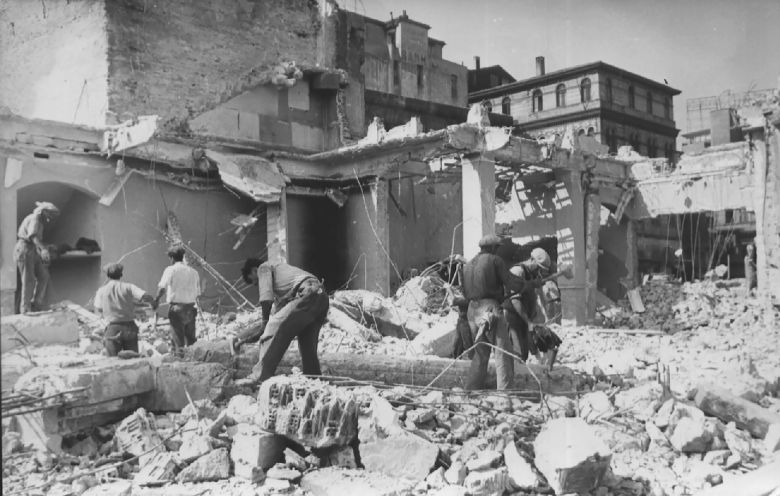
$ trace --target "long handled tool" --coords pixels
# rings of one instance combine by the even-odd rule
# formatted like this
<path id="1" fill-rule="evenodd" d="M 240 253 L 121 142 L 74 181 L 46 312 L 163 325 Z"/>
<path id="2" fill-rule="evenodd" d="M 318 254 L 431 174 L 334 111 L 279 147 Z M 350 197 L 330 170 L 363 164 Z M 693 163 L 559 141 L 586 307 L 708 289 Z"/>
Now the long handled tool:
<path id="1" fill-rule="evenodd" d="M 552 274 L 541 279 L 541 282 L 545 282 L 556 279 L 559 277 L 564 276 L 568 278 L 573 278 L 573 274 L 572 267 L 568 264 L 564 264 L 560 270 Z"/>

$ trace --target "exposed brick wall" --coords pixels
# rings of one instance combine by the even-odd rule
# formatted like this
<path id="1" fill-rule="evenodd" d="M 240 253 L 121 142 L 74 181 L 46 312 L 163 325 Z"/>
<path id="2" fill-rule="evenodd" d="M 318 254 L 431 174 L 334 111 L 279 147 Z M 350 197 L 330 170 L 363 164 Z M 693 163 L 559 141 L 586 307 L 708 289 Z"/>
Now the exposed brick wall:
<path id="1" fill-rule="evenodd" d="M 0 79 L 0 106 L 20 116 L 100 127 L 104 125 L 107 108 L 107 80 L 108 74 L 105 9 L 101 0 L 82 0 L 37 2 L 29 0 L 1 0 L 0 5 L 0 65 L 2 72 Z"/>
<path id="2" fill-rule="evenodd" d="M 186 121 L 253 86 L 267 81 L 274 67 L 283 61 L 294 61 L 300 66 L 313 66 L 317 58 L 317 39 L 321 25 L 317 0 L 107 0 L 109 59 L 109 106 L 119 120 L 133 115 L 159 114 L 166 130 L 187 132 Z"/>

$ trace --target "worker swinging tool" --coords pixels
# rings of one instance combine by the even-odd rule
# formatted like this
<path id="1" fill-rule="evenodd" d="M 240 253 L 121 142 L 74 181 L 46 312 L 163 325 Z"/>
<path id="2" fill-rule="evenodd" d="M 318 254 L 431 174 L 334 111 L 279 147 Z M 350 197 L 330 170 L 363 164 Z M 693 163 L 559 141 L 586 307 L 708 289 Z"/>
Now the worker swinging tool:
<path id="1" fill-rule="evenodd" d="M 546 282 L 554 280 L 561 276 L 572 277 L 570 266 L 564 266 L 554 274 L 547 275 L 551 267 L 551 259 L 543 248 L 534 248 L 529 259 L 512 267 L 509 272 L 525 281 L 522 290 L 511 293 L 502 305 L 510 330 L 510 334 L 519 345 L 522 359 L 527 360 L 529 352 L 534 354 L 541 363 L 551 370 L 557 356 L 557 352 L 562 341 L 557 334 L 546 325 L 550 320 L 544 305 L 540 303 L 541 297 L 539 291 Z M 543 317 L 544 323 L 537 322 Z"/>

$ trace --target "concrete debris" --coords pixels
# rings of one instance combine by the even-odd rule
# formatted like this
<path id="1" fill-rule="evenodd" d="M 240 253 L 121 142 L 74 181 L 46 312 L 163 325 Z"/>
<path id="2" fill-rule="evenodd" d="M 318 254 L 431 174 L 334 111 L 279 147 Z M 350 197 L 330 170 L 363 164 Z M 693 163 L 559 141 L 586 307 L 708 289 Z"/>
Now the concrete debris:
<path id="1" fill-rule="evenodd" d="M 550 486 L 558 494 L 590 491 L 598 487 L 610 464 L 611 452 L 596 436 L 591 427 L 580 418 L 560 418 L 549 421 L 534 441 L 535 465 L 546 478 Z"/>
<path id="2" fill-rule="evenodd" d="M 130 496 L 132 492 L 132 484 L 130 481 L 122 480 L 112 482 L 95 486 L 85 491 L 81 496 Z"/>
<path id="3" fill-rule="evenodd" d="M 156 453 L 160 453 L 164 451 L 163 441 L 156 429 L 153 416 L 147 413 L 145 409 L 139 408 L 134 414 L 128 417 L 120 423 L 115 432 L 115 442 L 120 450 L 131 455 L 139 457 L 142 466 L 147 464 L 150 459 L 154 457 Z"/>
<path id="4" fill-rule="evenodd" d="M 139 471 L 134 477 L 133 482 L 140 486 L 153 486 L 162 485 L 173 481 L 177 472 L 178 472 L 180 463 L 173 453 L 165 452 L 159 452 L 142 464 Z"/>
<path id="5" fill-rule="evenodd" d="M 696 405 L 708 414 L 717 417 L 725 422 L 734 422 L 741 428 L 745 429 L 758 438 L 763 438 L 767 433 L 770 425 L 780 422 L 780 414 L 771 411 L 737 396 L 722 388 L 709 384 L 702 384 L 696 388 L 694 399 Z"/>
<path id="6" fill-rule="evenodd" d="M 506 447 L 503 452 L 504 461 L 506 465 L 507 469 L 509 488 L 516 490 L 524 490 L 529 491 L 535 489 L 539 484 L 539 478 L 530 462 L 523 458 L 514 443 L 510 443 Z"/>
<path id="7" fill-rule="evenodd" d="M 780 423 L 775 423 L 770 425 L 764 438 L 764 447 L 767 452 L 772 453 L 780 450 Z"/>
<path id="8" fill-rule="evenodd" d="M 300 487 L 314 496 L 340 496 L 349 494 L 360 495 L 385 496 L 401 496 L 409 494 L 413 486 L 411 482 L 394 476 L 370 472 L 366 470 L 342 469 L 330 467 L 310 472 L 304 475 L 301 481 Z"/>
<path id="9" fill-rule="evenodd" d="M 230 476 L 230 462 L 227 449 L 221 448 L 209 452 L 201 456 L 180 472 L 176 477 L 177 482 L 199 482 L 226 479 Z"/>
<path id="10" fill-rule="evenodd" d="M 155 388 L 150 394 L 147 405 L 154 411 L 180 411 L 188 406 L 189 401 L 187 394 L 195 401 L 204 399 L 217 400 L 221 395 L 224 387 L 233 379 L 230 370 L 217 363 L 185 362 L 171 362 L 162 364 L 156 369 L 155 380 Z"/>
<path id="11" fill-rule="evenodd" d="M 59 344 L 66 345 L 79 345 L 80 327 L 77 314 L 69 309 L 64 308 L 55 310 L 30 314 L 4 315 L 0 318 L 0 352 L 5 353 L 20 347 L 27 343 L 34 346 Z"/>
<path id="12" fill-rule="evenodd" d="M 439 447 L 417 435 L 406 433 L 392 435 L 383 439 L 379 439 L 360 445 L 361 462 L 367 470 L 380 472 L 390 476 L 407 479 L 416 482 L 425 479 L 434 466 L 439 454 Z"/>
<path id="13" fill-rule="evenodd" d="M 234 436 L 230 455 L 235 467 L 235 474 L 250 480 L 256 476 L 258 467 L 262 472 L 282 460 L 286 442 L 282 436 L 264 431 L 257 426 L 250 424 L 238 424 L 237 432 Z"/>
<path id="14" fill-rule="evenodd" d="M 449 284 L 436 274 L 431 275 L 419 276 L 413 277 L 405 282 L 399 288 L 396 292 L 394 299 L 395 304 L 411 312 L 439 313 L 446 309 L 451 300 L 451 290 Z"/>
<path id="15" fill-rule="evenodd" d="M 358 468 L 358 466 L 355 455 L 355 449 L 351 446 L 342 446 L 328 453 L 325 458 L 326 462 L 326 466 L 330 466 L 346 468 Z M 295 467 L 300 470 L 300 467 Z"/>
<path id="16" fill-rule="evenodd" d="M 500 468 L 483 471 L 470 472 L 464 481 L 464 486 L 470 495 L 477 496 L 502 496 L 508 487 L 508 474 L 506 466 Z"/>
<path id="17" fill-rule="evenodd" d="M 229 401 L 226 410 L 229 424 L 249 423 L 253 423 L 258 409 L 256 399 L 247 395 L 234 395 Z"/>
<path id="18" fill-rule="evenodd" d="M 266 474 L 268 478 L 282 480 L 287 480 L 293 482 L 297 482 L 302 477 L 302 473 L 295 469 L 287 467 L 283 465 L 276 464 L 267 471 Z"/>
<path id="19" fill-rule="evenodd" d="M 298 377 L 286 377 L 278 376 L 269 379 L 262 384 L 258 395 L 259 423 L 263 429 L 283 435 L 306 446 L 321 448 L 349 444 L 357 435 L 357 404 L 353 396 L 347 391 L 328 386 L 321 382 Z"/>
<path id="20" fill-rule="evenodd" d="M 579 401 L 579 408 L 580 412 L 579 416 L 589 422 L 593 422 L 610 414 L 614 409 L 608 396 L 602 391 L 595 391 L 582 396 Z"/>

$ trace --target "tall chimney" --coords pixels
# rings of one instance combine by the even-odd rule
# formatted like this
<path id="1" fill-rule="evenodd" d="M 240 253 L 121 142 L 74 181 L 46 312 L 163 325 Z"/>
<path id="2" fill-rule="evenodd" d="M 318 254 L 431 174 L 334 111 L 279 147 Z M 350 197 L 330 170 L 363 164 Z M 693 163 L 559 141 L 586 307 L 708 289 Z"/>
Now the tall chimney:
<path id="1" fill-rule="evenodd" d="M 544 56 L 537 56 L 535 60 L 536 60 L 536 74 L 537 76 L 541 76 L 545 74 L 545 60 Z"/>
<path id="2" fill-rule="evenodd" d="M 477 71 L 480 70 L 480 56 L 476 56 L 474 57 L 475 63 L 475 68 Z"/>

